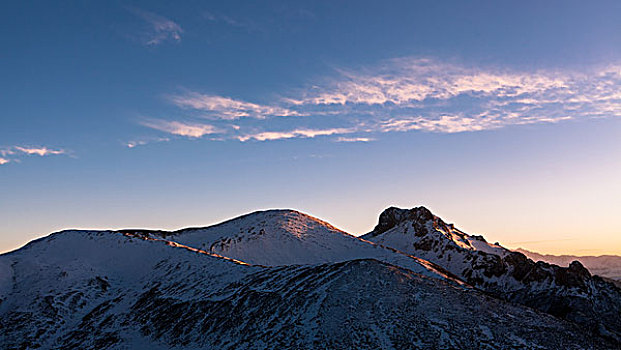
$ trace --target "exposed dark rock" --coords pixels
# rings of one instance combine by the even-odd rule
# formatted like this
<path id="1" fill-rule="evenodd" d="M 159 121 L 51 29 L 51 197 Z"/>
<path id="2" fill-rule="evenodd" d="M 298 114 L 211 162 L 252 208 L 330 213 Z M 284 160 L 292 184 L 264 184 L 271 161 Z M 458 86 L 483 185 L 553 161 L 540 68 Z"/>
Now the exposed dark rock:
<path id="1" fill-rule="evenodd" d="M 395 248 L 430 261 L 445 268 L 471 285 L 499 298 L 529 306 L 576 323 L 590 330 L 617 341 L 621 338 L 621 292 L 613 285 L 591 275 L 587 269 L 578 261 L 574 261 L 567 267 L 562 267 L 543 262 L 534 262 L 521 253 L 509 251 L 495 244 L 484 250 L 477 250 L 472 244 L 472 240 L 488 244 L 482 236 L 469 236 L 431 213 L 428 209 L 421 207 L 410 209 L 402 209 L 391 207 L 383 212 L 375 229 L 363 238 L 389 246 L 397 244 Z M 415 229 L 405 235 L 407 226 Z"/>

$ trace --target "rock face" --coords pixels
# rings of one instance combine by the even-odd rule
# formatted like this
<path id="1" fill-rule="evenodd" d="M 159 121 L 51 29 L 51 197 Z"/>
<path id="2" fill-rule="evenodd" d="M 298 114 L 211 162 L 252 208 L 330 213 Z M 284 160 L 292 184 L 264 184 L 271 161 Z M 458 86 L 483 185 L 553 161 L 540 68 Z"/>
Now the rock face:
<path id="1" fill-rule="evenodd" d="M 543 262 L 535 262 L 529 259 L 523 254 L 506 249 L 499 245 L 487 243 L 483 237 L 466 234 L 433 214 L 426 208 L 401 209 L 392 207 L 385 210 L 380 216 L 379 222 L 375 229 L 361 238 L 411 254 L 439 265 L 471 285 L 502 299 L 536 308 L 541 311 L 566 319 L 608 337 L 616 342 L 621 342 L 621 290 L 597 276 L 593 276 L 576 260 L 567 267 L 561 267 Z"/>
<path id="2" fill-rule="evenodd" d="M 334 263 L 264 267 L 250 265 L 170 241 L 159 240 L 128 232 L 97 231 L 66 231 L 36 241 L 17 251 L 0 256 L 0 267 L 5 281 L 0 308 L 0 347 L 8 349 L 178 349 L 426 349 L 430 348 L 477 349 L 519 348 L 524 349 L 605 349 L 614 346 L 610 341 L 580 329 L 575 325 L 534 310 L 502 301 L 471 289 L 464 288 L 444 279 L 429 277 L 373 259 L 357 259 Z"/>

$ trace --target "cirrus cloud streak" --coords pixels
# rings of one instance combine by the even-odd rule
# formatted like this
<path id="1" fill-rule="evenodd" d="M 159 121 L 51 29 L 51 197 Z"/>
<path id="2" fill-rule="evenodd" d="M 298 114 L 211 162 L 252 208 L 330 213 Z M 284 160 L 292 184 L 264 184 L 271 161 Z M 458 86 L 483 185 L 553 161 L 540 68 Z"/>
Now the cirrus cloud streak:
<path id="1" fill-rule="evenodd" d="M 158 130 L 175 135 L 193 138 L 198 138 L 208 134 L 220 133 L 219 129 L 212 125 L 194 122 L 170 121 L 155 119 L 153 120 L 147 120 L 142 122 L 142 125 Z"/>
<path id="2" fill-rule="evenodd" d="M 314 82 L 267 104 L 261 104 L 219 96 L 190 92 L 169 97 L 169 101 L 198 121 L 190 123 L 172 120 L 143 124 L 174 135 L 198 138 L 206 134 L 219 133 L 219 139 L 235 139 L 241 141 L 264 141 L 325 136 L 335 136 L 337 142 L 368 142 L 383 133 L 417 131 L 441 133 L 471 132 L 496 129 L 514 125 L 563 122 L 569 120 L 621 117 L 621 65 L 612 65 L 578 71 L 556 70 L 521 71 L 484 67 L 471 67 L 429 59 L 402 58 L 385 61 L 379 65 L 352 69 L 339 69 L 334 76 L 320 83 Z M 212 121 L 209 125 L 199 121 L 206 118 Z M 294 115 L 300 118 L 280 118 Z M 226 124 L 235 119 L 235 125 Z"/>
<path id="3" fill-rule="evenodd" d="M 267 131 L 242 135 L 236 137 L 238 140 L 243 142 L 252 139 L 262 141 L 296 138 L 313 138 L 318 136 L 339 135 L 355 132 L 355 129 L 347 128 L 333 128 L 331 129 L 296 129 L 288 131 Z"/>
<path id="4" fill-rule="evenodd" d="M 67 150 L 61 149 L 54 149 L 43 146 L 32 147 L 20 146 L 12 146 L 8 147 L 0 147 L 0 165 L 11 163 L 18 163 L 25 156 L 37 155 L 43 157 L 53 155 L 57 155 L 68 154 Z"/>
<path id="5" fill-rule="evenodd" d="M 263 105 L 255 103 L 237 100 L 227 97 L 212 95 L 201 94 L 196 92 L 189 92 L 182 95 L 174 95 L 169 98 L 176 106 L 197 111 L 204 112 L 204 116 L 208 116 L 217 119 L 232 120 L 247 117 L 262 119 L 274 116 L 300 116 L 299 112 L 284 107 Z"/>
<path id="6" fill-rule="evenodd" d="M 140 39 L 144 45 L 151 46 L 156 46 L 166 41 L 171 40 L 177 42 L 181 41 L 181 34 L 184 32 L 180 25 L 173 21 L 160 15 L 148 11 L 133 7 L 129 7 L 128 10 L 143 20 L 146 24 L 146 28 L 140 35 Z"/>

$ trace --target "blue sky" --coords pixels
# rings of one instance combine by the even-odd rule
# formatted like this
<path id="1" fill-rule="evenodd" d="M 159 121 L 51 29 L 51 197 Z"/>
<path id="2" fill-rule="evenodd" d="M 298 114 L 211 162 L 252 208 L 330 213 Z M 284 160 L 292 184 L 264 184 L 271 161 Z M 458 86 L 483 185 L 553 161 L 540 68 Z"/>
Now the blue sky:
<path id="1" fill-rule="evenodd" d="M 356 235 L 371 230 L 384 207 L 423 205 L 465 230 L 505 244 L 550 253 L 621 254 L 621 233 L 614 222 L 621 211 L 621 31 L 621 4 L 616 1 L 528 1 L 512 2 L 414 1 L 377 2 L 355 1 L 296 2 L 290 1 L 246 2 L 14 2 L 0 4 L 0 77 L 0 251 L 11 250 L 35 238 L 63 228 L 118 228 L 122 227 L 175 228 L 212 223 L 256 209 L 295 208 L 320 217 Z"/>

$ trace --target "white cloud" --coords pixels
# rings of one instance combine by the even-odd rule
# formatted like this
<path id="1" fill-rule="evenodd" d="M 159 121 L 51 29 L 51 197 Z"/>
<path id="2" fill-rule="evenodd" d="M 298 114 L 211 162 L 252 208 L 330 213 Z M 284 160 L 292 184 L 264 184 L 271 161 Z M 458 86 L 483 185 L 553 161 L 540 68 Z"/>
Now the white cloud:
<path id="1" fill-rule="evenodd" d="M 428 59 L 403 58 L 385 61 L 381 64 L 353 70 L 337 70 L 334 76 L 320 84 L 309 84 L 308 88 L 296 91 L 266 104 L 259 104 L 223 96 L 202 94 L 194 92 L 171 96 L 169 100 L 194 118 L 210 118 L 213 125 L 173 121 L 144 124 L 153 128 L 178 135 L 197 137 L 218 132 L 218 139 L 256 140 L 263 141 L 334 135 L 333 142 L 369 142 L 382 133 L 405 132 L 414 130 L 442 133 L 470 132 L 497 129 L 507 126 L 541 123 L 554 123 L 575 119 L 621 117 L 621 66 L 614 65 L 581 71 L 522 71 L 483 67 L 470 67 Z M 277 118 L 282 116 L 299 116 L 304 118 Z M 356 137 L 346 136 L 356 132 Z"/>
<path id="2" fill-rule="evenodd" d="M 460 66 L 438 62 L 428 59 L 410 59 L 390 60 L 377 67 L 364 68 L 358 71 L 339 71 L 339 75 L 326 86 L 310 89 L 303 97 L 290 99 L 295 105 L 311 105 L 354 104 L 377 105 L 388 104 L 401 105 L 433 99 L 446 100 L 462 94 L 486 94 L 498 97 L 515 96 L 566 87 L 566 77 L 558 74 L 537 72 L 533 73 L 511 72 L 465 68 Z"/>
<path id="3" fill-rule="evenodd" d="M 337 142 L 370 142 L 375 140 L 373 138 L 363 137 L 339 137 L 334 140 Z"/>
<path id="4" fill-rule="evenodd" d="M 431 119 L 423 117 L 413 117 L 402 119 L 391 119 L 381 122 L 378 131 L 385 132 L 419 130 L 446 133 L 451 133 L 471 131 L 477 131 L 496 128 L 500 126 L 497 120 L 491 119 L 483 119 L 459 116 L 460 115 L 443 115 L 436 119 Z"/>
<path id="5" fill-rule="evenodd" d="M 15 151 L 10 148 L 0 148 L 0 155 L 3 156 L 11 155 L 15 154 Z"/>
<path id="6" fill-rule="evenodd" d="M 144 141 L 138 140 L 140 141 L 130 141 L 126 143 L 126 146 L 129 148 L 133 148 L 137 146 L 144 145 L 148 144 L 146 143 L 148 142 Z"/>
<path id="7" fill-rule="evenodd" d="M 177 121 L 154 120 L 142 121 L 142 125 L 175 135 L 184 136 L 195 138 L 199 138 L 205 135 L 210 134 L 218 133 L 221 131 L 213 125 L 197 123 L 189 123 Z"/>
<path id="8" fill-rule="evenodd" d="M 329 129 L 297 129 L 289 131 L 269 131 L 243 135 L 236 138 L 243 142 L 252 139 L 261 141 L 296 138 L 313 138 L 317 136 L 324 136 L 340 134 L 345 134 L 355 132 L 355 130 L 347 128 L 333 128 Z"/>
<path id="9" fill-rule="evenodd" d="M 513 71 L 489 68 L 472 68 L 425 59 L 404 58 L 387 61 L 378 66 L 362 68 L 357 71 L 341 70 L 338 75 L 322 85 L 315 85 L 301 93 L 299 97 L 285 100 L 302 112 L 322 108 L 333 116 L 364 115 L 372 126 L 368 131 L 383 132 L 417 130 L 447 133 L 493 129 L 509 125 L 557 122 L 563 120 L 596 117 L 620 117 L 621 111 L 621 66 L 613 66 L 581 72 L 573 71 Z"/>
<path id="10" fill-rule="evenodd" d="M 134 148 L 138 146 L 141 146 L 146 145 L 152 143 L 161 142 L 165 142 L 170 141 L 170 139 L 165 137 L 160 137 L 156 138 L 148 138 L 136 140 L 129 141 L 124 144 L 129 148 Z"/>
<path id="11" fill-rule="evenodd" d="M 190 92 L 186 94 L 171 96 L 170 98 L 173 103 L 179 107 L 192 109 L 208 113 L 208 115 L 219 119 L 232 120 L 244 117 L 248 117 L 262 119 L 272 116 L 296 116 L 300 115 L 297 111 L 277 106 L 270 106 L 232 99 L 227 97 L 212 95 L 207 95 L 194 92 Z"/>
<path id="12" fill-rule="evenodd" d="M 42 157 L 46 156 L 68 154 L 67 150 L 61 149 L 52 149 L 44 146 L 38 147 L 16 146 L 12 146 L 8 147 L 4 147 L 0 148 L 0 165 L 6 164 L 10 162 L 13 163 L 21 163 L 21 158 L 33 155 L 37 155 Z"/>
<path id="13" fill-rule="evenodd" d="M 50 149 L 46 147 L 29 147 L 31 148 L 25 147 L 15 146 L 14 149 L 20 152 L 22 152 L 29 155 L 37 155 L 41 156 L 54 155 L 65 154 L 66 152 L 65 150 L 59 149 L 61 150 L 56 150 Z"/>
<path id="14" fill-rule="evenodd" d="M 142 35 L 142 40 L 144 44 L 151 46 L 156 46 L 167 40 L 172 40 L 178 42 L 180 41 L 183 30 L 180 25 L 171 20 L 157 14 L 133 7 L 128 9 L 142 19 L 148 24 L 148 28 Z"/>

